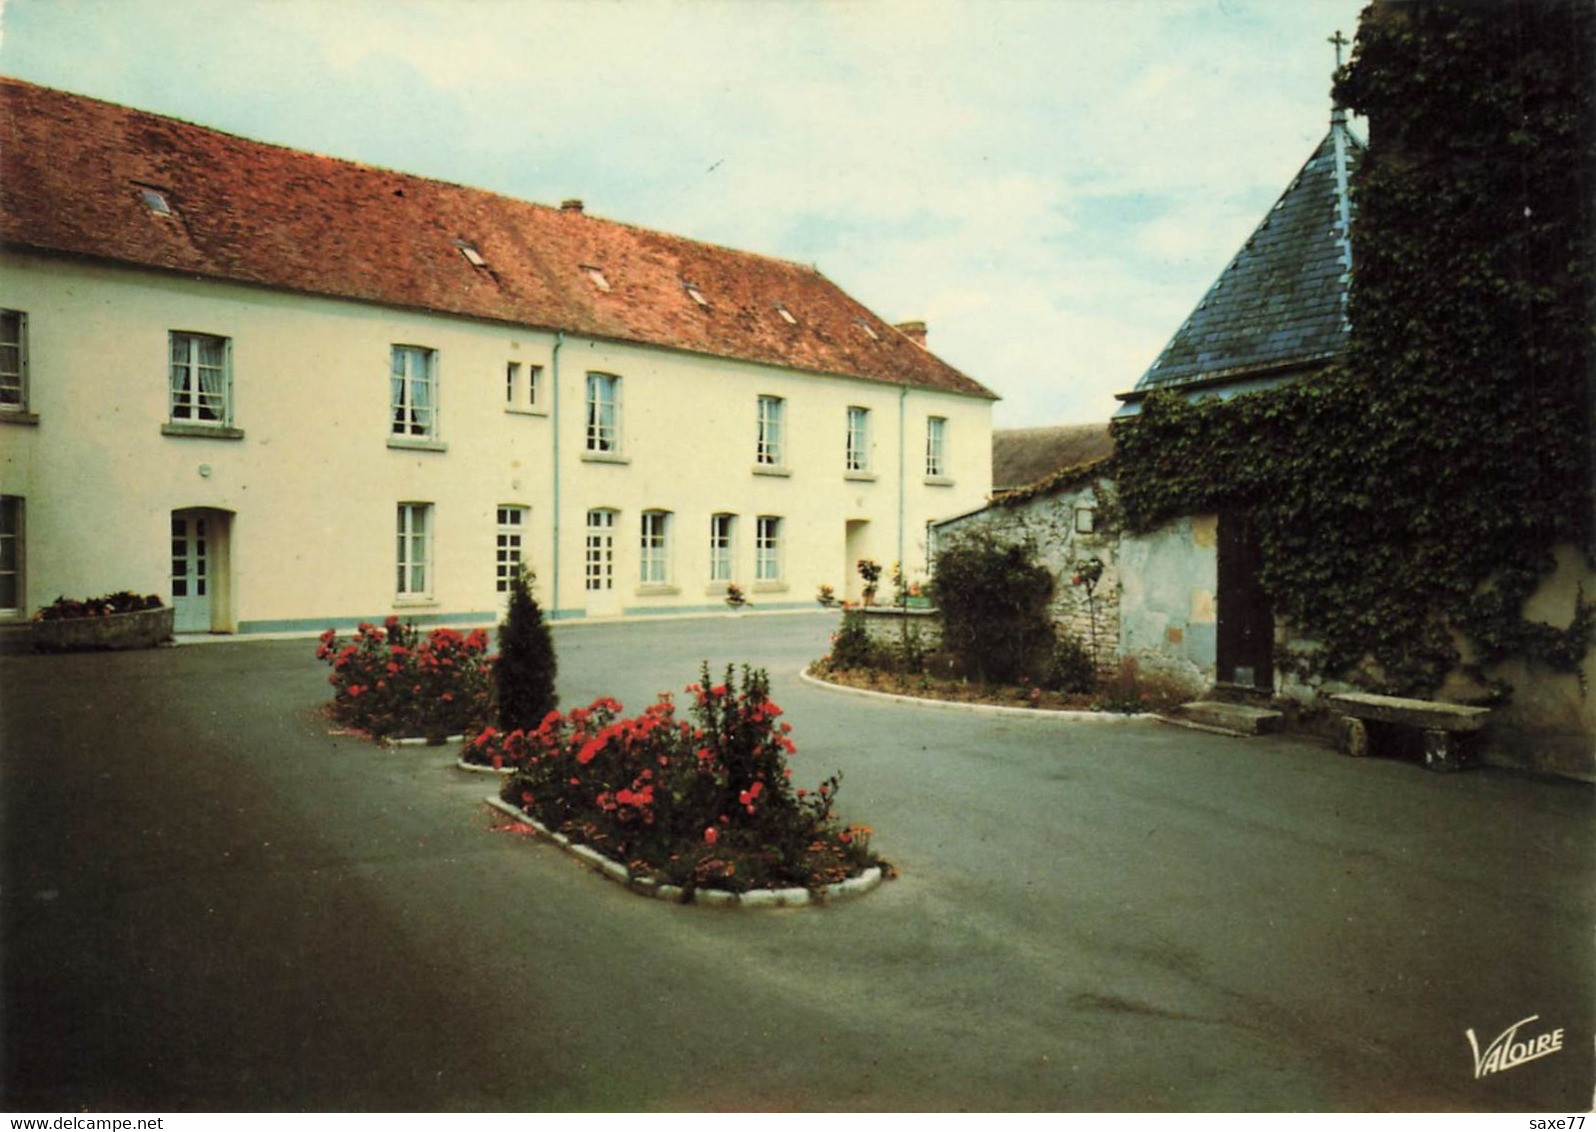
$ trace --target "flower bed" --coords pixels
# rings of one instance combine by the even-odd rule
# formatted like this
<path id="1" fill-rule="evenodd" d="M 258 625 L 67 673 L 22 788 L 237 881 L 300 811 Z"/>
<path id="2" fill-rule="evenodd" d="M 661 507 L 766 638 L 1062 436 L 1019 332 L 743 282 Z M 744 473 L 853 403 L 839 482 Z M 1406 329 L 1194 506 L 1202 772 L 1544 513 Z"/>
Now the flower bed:
<path id="1" fill-rule="evenodd" d="M 125 591 L 94 599 L 76 600 L 62 597 L 39 611 L 32 626 L 32 642 L 35 649 L 47 652 L 152 648 L 172 638 L 175 610 L 164 606 L 157 595 L 143 596 Z"/>
<path id="2" fill-rule="evenodd" d="M 984 683 L 948 676 L 936 676 L 924 671 L 908 672 L 866 665 L 841 666 L 830 655 L 816 662 L 809 671 L 815 679 L 846 687 L 943 702 L 1031 708 L 1039 710 L 1101 712 L 1131 714 L 1166 711 L 1191 697 L 1184 690 L 1123 673 L 1105 686 L 1088 693 L 1062 691 L 1041 687 L 1024 680 L 1017 684 Z"/>
<path id="3" fill-rule="evenodd" d="M 434 629 L 423 639 L 415 628 L 390 616 L 381 627 L 361 622 L 353 639 L 345 643 L 332 628 L 321 634 L 316 656 L 333 667 L 329 680 L 335 690 L 332 712 L 341 722 L 380 738 L 395 736 L 419 737 L 441 742 L 449 736 L 475 732 L 490 718 L 492 695 L 492 659 L 487 654 L 488 636 L 481 628 L 466 634 L 447 628 Z"/>
<path id="4" fill-rule="evenodd" d="M 489 727 L 470 743 L 472 762 L 511 769 L 500 797 L 547 828 L 622 865 L 631 877 L 692 891 L 703 889 L 737 892 L 794 887 L 817 889 L 855 877 L 877 863 L 867 826 L 842 826 L 834 814 L 840 775 L 832 775 L 815 790 L 793 789 L 787 759 L 796 749 L 779 707 L 770 701 L 766 674 L 744 669 L 741 689 L 728 669 L 724 683 L 711 684 L 706 665 L 702 682 L 686 688 L 694 700 L 687 719 L 678 719 L 672 695 L 663 694 L 640 715 L 625 718 L 621 704 L 605 697 L 565 715 L 552 711 L 535 730 L 503 733 Z"/>

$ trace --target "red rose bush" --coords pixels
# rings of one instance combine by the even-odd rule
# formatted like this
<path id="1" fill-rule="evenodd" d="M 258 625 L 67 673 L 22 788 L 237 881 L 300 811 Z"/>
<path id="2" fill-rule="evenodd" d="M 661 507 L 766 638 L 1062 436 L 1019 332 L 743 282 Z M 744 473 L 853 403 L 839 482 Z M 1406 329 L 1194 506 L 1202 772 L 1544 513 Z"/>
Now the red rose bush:
<path id="1" fill-rule="evenodd" d="M 340 721 L 378 737 L 401 736 L 441 740 L 451 735 L 473 733 L 491 717 L 493 657 L 487 656 L 488 636 L 481 628 L 467 634 L 441 627 L 422 637 L 415 628 L 390 616 L 381 627 L 362 622 L 351 640 L 343 641 L 332 628 L 322 633 L 316 655 L 333 667 L 329 680 L 334 689 L 333 713 Z"/>
<path id="2" fill-rule="evenodd" d="M 840 776 L 833 775 L 813 791 L 792 788 L 787 760 L 796 750 L 780 707 L 770 700 L 767 674 L 745 668 L 740 689 L 730 668 L 723 683 L 711 684 L 706 664 L 701 681 L 685 689 L 693 701 L 683 719 L 668 692 L 638 715 L 626 718 L 621 705 L 608 697 L 565 714 L 550 712 L 535 729 L 504 732 L 488 727 L 468 743 L 467 760 L 510 770 L 500 796 L 545 826 L 627 865 L 634 874 L 690 889 L 701 887 L 739 891 L 768 887 L 818 887 L 852 877 L 876 862 L 865 826 L 842 827 L 833 813 Z"/>

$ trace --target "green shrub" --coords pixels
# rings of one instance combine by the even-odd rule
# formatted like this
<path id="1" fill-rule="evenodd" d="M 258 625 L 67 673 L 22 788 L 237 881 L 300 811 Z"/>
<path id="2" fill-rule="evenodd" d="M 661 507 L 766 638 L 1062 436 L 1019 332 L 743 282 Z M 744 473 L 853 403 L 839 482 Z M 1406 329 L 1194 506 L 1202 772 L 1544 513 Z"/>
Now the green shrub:
<path id="1" fill-rule="evenodd" d="M 558 698 L 555 689 L 557 661 L 549 628 L 531 591 L 532 575 L 524 567 L 513 576 L 506 619 L 498 628 L 499 656 L 494 670 L 499 726 L 505 731 L 536 728 L 546 715 L 557 708 Z"/>
<path id="2" fill-rule="evenodd" d="M 1067 693 L 1086 693 L 1092 691 L 1097 682 L 1091 649 L 1072 633 L 1060 631 L 1054 645 L 1043 683 L 1047 688 Z"/>
<path id="3" fill-rule="evenodd" d="M 840 628 L 832 637 L 831 663 L 833 668 L 844 669 L 874 667 L 877 660 L 877 648 L 865 627 L 864 614 L 855 609 L 845 609 Z"/>
<path id="4" fill-rule="evenodd" d="M 1034 548 L 1027 543 L 1008 543 L 982 529 L 956 537 L 936 558 L 932 595 L 943 617 L 944 647 L 954 653 L 965 670 L 982 681 L 1013 682 L 1044 667 L 1054 637 L 1047 609 L 1056 583 L 1051 572 L 1036 559 Z"/>

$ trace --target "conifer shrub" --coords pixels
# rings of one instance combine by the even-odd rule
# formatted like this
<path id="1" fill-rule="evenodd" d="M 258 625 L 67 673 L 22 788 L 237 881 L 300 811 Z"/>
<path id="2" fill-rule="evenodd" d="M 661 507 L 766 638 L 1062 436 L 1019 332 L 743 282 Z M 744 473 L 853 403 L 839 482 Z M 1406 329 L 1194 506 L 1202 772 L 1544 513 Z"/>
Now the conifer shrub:
<path id="1" fill-rule="evenodd" d="M 533 574 L 524 567 L 513 576 L 506 619 L 498 628 L 499 656 L 494 670 L 499 728 L 505 731 L 534 729 L 559 704 L 555 688 L 557 661 L 550 631 L 532 591 Z"/>

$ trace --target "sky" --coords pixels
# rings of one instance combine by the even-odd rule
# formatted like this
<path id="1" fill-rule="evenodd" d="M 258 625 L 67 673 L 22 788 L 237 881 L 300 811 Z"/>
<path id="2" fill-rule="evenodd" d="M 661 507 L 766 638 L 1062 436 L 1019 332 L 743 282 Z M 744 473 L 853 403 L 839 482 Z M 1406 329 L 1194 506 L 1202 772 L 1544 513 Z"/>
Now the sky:
<path id="1" fill-rule="evenodd" d="M 548 203 L 579 197 L 593 215 L 811 265 L 888 321 L 926 320 L 933 352 L 1001 395 L 993 425 L 1008 428 L 1106 420 L 1289 183 L 1329 128 L 1333 32 L 1355 35 L 1360 0 L 77 0 L 0 0 L 0 73 L 264 140 Z"/>

